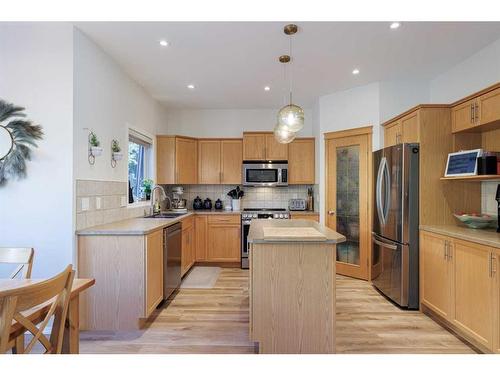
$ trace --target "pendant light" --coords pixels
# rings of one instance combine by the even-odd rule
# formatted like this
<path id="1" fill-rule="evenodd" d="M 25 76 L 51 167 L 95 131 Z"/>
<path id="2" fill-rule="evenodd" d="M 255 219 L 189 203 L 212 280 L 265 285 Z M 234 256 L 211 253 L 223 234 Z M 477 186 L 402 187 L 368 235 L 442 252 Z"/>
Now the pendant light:
<path id="1" fill-rule="evenodd" d="M 281 132 L 285 131 L 296 132 L 302 129 L 304 125 L 304 111 L 300 106 L 293 104 L 292 97 L 292 78 L 291 69 L 290 67 L 289 78 L 289 103 L 280 109 L 278 113 L 278 123 Z M 298 28 L 295 24 L 289 24 L 284 27 L 284 33 L 289 36 L 289 55 L 283 55 L 279 57 L 279 61 L 284 64 L 291 62 L 292 44 L 292 36 L 297 32 Z"/>
<path id="2" fill-rule="evenodd" d="M 275 138 L 279 143 L 286 144 L 292 142 L 295 138 L 297 133 L 289 130 L 285 127 L 279 124 L 277 124 L 274 129 L 274 134 Z"/>

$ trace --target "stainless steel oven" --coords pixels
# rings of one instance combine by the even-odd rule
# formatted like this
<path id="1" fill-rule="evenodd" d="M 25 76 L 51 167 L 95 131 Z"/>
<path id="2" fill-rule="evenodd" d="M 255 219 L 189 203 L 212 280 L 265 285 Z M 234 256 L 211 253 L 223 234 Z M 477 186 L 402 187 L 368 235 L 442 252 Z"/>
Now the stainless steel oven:
<path id="1" fill-rule="evenodd" d="M 287 161 L 244 161 L 242 168 L 242 177 L 243 179 L 242 184 L 245 186 L 288 186 L 288 165 Z"/>
<path id="2" fill-rule="evenodd" d="M 242 233 L 241 238 L 241 269 L 249 269 L 249 248 L 247 240 L 251 222 L 252 219 L 290 219 L 289 212 L 285 209 L 273 208 L 269 209 L 265 208 L 249 208 L 244 210 L 241 216 L 241 229 Z"/>

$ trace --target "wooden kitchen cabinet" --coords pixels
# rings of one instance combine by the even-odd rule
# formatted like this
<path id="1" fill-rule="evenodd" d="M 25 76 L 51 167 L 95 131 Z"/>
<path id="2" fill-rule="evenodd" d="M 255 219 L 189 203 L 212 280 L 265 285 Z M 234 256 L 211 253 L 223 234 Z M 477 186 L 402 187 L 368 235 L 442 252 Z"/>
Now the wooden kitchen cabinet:
<path id="1" fill-rule="evenodd" d="M 493 90 L 478 97 L 477 102 L 477 124 L 482 125 L 500 121 L 500 88 L 496 88 L 498 89 Z"/>
<path id="2" fill-rule="evenodd" d="M 500 278 L 499 274 L 500 270 L 500 249 L 495 249 L 492 255 L 492 259 L 493 267 L 492 271 L 494 280 L 494 286 L 493 288 L 494 292 L 493 298 L 494 308 L 493 312 L 494 320 L 493 324 L 494 328 L 494 341 L 493 352 L 499 354 L 500 354 Z"/>
<path id="3" fill-rule="evenodd" d="M 241 224 L 239 215 L 224 215 L 210 215 L 208 218 L 207 254 L 207 260 L 214 262 L 240 262 L 241 234 Z"/>
<path id="4" fill-rule="evenodd" d="M 266 160 L 266 133 L 243 133 L 243 160 Z"/>
<path id="5" fill-rule="evenodd" d="M 419 111 L 414 111 L 401 119 L 402 143 L 419 143 L 420 139 L 419 134 L 420 134 L 419 123 Z"/>
<path id="6" fill-rule="evenodd" d="M 420 236 L 420 254 L 421 302 L 424 307 L 444 319 L 453 330 L 482 350 L 489 352 L 500 353 L 500 287 L 497 273 L 500 265 L 500 250 L 472 242 L 432 233 L 421 231 Z"/>
<path id="7" fill-rule="evenodd" d="M 192 215 L 182 221 L 182 239 L 181 262 L 181 276 L 184 276 L 189 270 L 195 262 L 195 241 L 194 237 L 195 233 L 194 224 L 195 219 Z"/>
<path id="8" fill-rule="evenodd" d="M 400 122 L 399 120 L 392 123 L 388 124 L 384 126 L 384 147 L 388 147 L 401 143 L 402 137 L 402 129 L 401 120 Z"/>
<path id="9" fill-rule="evenodd" d="M 281 144 L 277 142 L 272 132 L 243 132 L 243 160 L 269 160 L 273 161 L 280 160 L 288 160 L 288 144 Z"/>
<path id="10" fill-rule="evenodd" d="M 198 140 L 198 159 L 199 173 L 198 184 L 219 184 L 221 181 L 221 144 L 220 140 Z"/>
<path id="11" fill-rule="evenodd" d="M 494 325 L 494 303 L 492 303 L 493 298 L 494 282 L 491 273 L 490 266 L 492 249 L 481 245 L 463 241 L 456 240 L 454 242 L 452 255 L 453 259 L 453 275 L 454 285 L 452 298 L 454 306 L 453 323 L 470 336 L 477 342 L 488 348 L 493 348 Z"/>
<path id="12" fill-rule="evenodd" d="M 475 112 L 477 104 L 476 99 L 470 100 L 452 107 L 451 111 L 452 121 L 452 132 L 458 132 L 473 128 L 477 125 L 477 117 L 475 116 Z"/>
<path id="13" fill-rule="evenodd" d="M 221 141 L 221 184 L 242 184 L 242 172 L 243 150 L 243 139 L 226 139 Z"/>
<path id="14" fill-rule="evenodd" d="M 198 142 L 198 163 L 199 171 L 198 184 L 241 184 L 242 156 L 242 139 L 236 139 L 214 140 L 200 139 Z"/>
<path id="15" fill-rule="evenodd" d="M 269 133 L 271 134 L 266 134 L 265 153 L 265 160 L 272 160 L 270 161 L 279 160 L 288 160 L 288 144 L 282 144 L 277 141 L 273 133 Z"/>
<path id="16" fill-rule="evenodd" d="M 425 232 L 421 232 L 420 240 L 421 288 L 421 302 L 445 319 L 451 319 L 452 278 L 452 264 L 448 257 L 449 238 L 432 233 Z"/>
<path id="17" fill-rule="evenodd" d="M 146 240 L 146 305 L 145 309 L 148 317 L 163 299 L 163 230 L 159 230 L 147 235 Z"/>
<path id="18" fill-rule="evenodd" d="M 197 140 L 193 138 L 174 136 L 157 136 L 157 184 L 196 184 L 198 180 L 198 163 L 197 152 L 198 154 Z"/>
<path id="19" fill-rule="evenodd" d="M 315 184 L 315 138 L 297 138 L 288 145 L 288 176 L 289 184 Z"/>
<path id="20" fill-rule="evenodd" d="M 198 215 L 198 213 L 195 217 L 195 261 L 205 261 L 207 258 L 207 245 L 208 223 L 208 219 L 207 215 Z"/>

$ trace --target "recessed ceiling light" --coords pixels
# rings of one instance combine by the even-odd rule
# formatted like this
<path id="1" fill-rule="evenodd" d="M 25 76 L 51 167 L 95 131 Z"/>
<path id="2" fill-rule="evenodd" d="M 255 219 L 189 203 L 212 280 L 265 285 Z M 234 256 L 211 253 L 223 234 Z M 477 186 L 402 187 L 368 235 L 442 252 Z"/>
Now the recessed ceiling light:
<path id="1" fill-rule="evenodd" d="M 354 69 L 352 72 L 353 75 L 356 75 L 360 73 L 359 69 Z"/>
<path id="2" fill-rule="evenodd" d="M 159 44 L 164 47 L 168 46 L 169 43 L 165 40 L 160 40 Z"/>
<path id="3" fill-rule="evenodd" d="M 398 22 L 393 22 L 392 24 L 391 22 L 390 28 L 392 29 L 396 29 L 400 27 L 400 23 Z"/>
<path id="4" fill-rule="evenodd" d="M 190 89 L 194 89 L 196 87 L 192 84 L 190 84 L 186 86 L 188 87 L 186 88 Z"/>
<path id="5" fill-rule="evenodd" d="M 265 86 L 264 89 L 266 91 L 270 91 L 270 87 L 269 86 Z"/>

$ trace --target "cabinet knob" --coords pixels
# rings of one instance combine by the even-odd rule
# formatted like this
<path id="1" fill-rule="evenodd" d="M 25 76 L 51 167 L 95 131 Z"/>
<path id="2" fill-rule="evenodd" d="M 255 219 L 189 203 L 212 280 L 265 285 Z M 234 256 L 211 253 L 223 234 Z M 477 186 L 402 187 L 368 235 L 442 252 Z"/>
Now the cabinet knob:
<path id="1" fill-rule="evenodd" d="M 332 216 L 336 214 L 337 213 L 333 210 L 329 210 L 328 213 L 328 215 L 332 215 Z"/>

